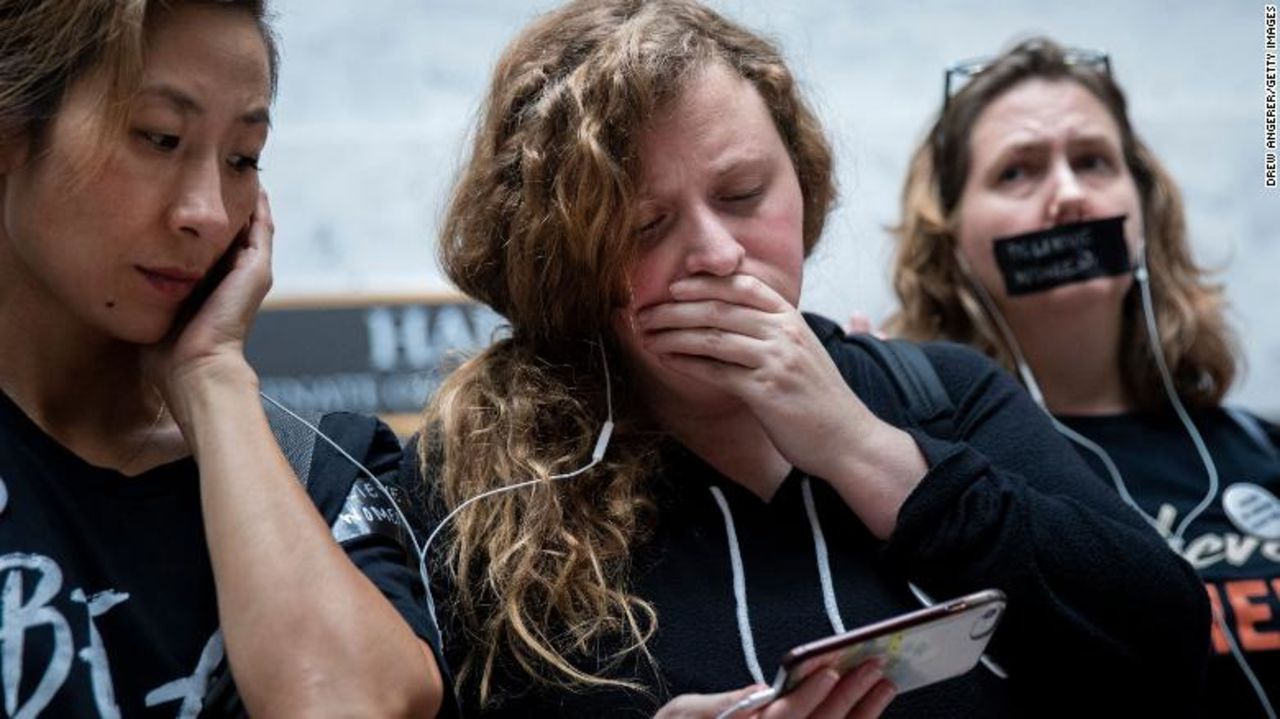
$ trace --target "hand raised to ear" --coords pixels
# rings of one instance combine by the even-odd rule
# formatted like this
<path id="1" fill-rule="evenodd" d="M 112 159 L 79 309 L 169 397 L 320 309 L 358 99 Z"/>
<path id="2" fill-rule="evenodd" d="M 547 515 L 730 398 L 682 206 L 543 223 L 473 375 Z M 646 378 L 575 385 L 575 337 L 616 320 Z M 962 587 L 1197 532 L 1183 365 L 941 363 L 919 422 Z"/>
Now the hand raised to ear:
<path id="1" fill-rule="evenodd" d="M 247 228 L 235 238 L 220 261 L 213 266 L 179 315 L 165 340 L 148 349 L 147 368 L 180 425 L 184 422 L 182 396 L 184 385 L 212 373 L 252 371 L 244 357 L 244 348 L 254 318 L 272 283 L 272 259 L 274 226 L 266 190 L 260 190 L 256 206 Z"/>

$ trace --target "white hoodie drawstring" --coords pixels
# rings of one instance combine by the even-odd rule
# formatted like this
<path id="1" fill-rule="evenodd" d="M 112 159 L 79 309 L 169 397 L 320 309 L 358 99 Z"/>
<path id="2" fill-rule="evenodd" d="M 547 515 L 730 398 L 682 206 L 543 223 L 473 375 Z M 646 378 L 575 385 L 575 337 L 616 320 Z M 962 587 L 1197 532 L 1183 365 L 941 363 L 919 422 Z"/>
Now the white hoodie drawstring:
<path id="1" fill-rule="evenodd" d="M 766 684 L 756 651 L 748 614 L 748 606 L 746 598 L 745 575 L 734 523 L 730 509 L 722 491 L 713 485 L 710 490 L 723 515 L 729 548 L 733 579 L 733 588 L 735 597 L 737 620 L 744 658 L 749 672 L 756 683 Z"/>
<path id="2" fill-rule="evenodd" d="M 712 486 L 710 490 L 722 514 L 729 548 L 738 627 L 745 661 L 750 674 L 757 683 L 766 684 L 756 650 L 750 623 L 746 593 L 745 572 L 731 510 L 722 492 L 718 487 Z M 845 631 L 836 600 L 825 538 L 816 511 L 808 477 L 802 481 L 802 490 L 806 512 L 813 534 L 820 581 L 825 609 L 834 632 L 841 633 Z"/>
<path id="3" fill-rule="evenodd" d="M 713 485 L 710 489 L 724 519 L 730 555 L 738 626 L 744 655 L 748 670 L 757 683 L 766 684 L 756 651 L 748 613 L 744 568 L 731 511 L 722 491 Z M 813 536 L 824 605 L 833 631 L 838 634 L 845 631 L 835 594 L 825 537 L 816 510 L 809 478 L 802 480 L 802 496 Z M 984 654 L 979 661 L 1000 679 L 1008 679 L 1007 672 Z M 927 607 L 934 604 L 931 598 L 913 583 L 907 583 L 910 589 L 920 603 Z"/>
<path id="4" fill-rule="evenodd" d="M 841 618 L 835 594 L 827 547 L 824 534 L 819 521 L 809 479 L 807 476 L 802 483 L 803 500 L 813 536 L 819 575 L 825 608 L 832 628 L 836 634 L 845 632 L 845 627 Z"/>

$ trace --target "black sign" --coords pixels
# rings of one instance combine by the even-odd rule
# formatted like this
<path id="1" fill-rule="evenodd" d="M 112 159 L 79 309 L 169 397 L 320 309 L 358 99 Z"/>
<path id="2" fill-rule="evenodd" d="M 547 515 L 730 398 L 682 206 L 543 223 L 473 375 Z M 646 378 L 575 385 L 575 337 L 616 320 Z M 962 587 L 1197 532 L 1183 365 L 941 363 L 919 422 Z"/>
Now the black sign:
<path id="1" fill-rule="evenodd" d="M 355 299 L 348 303 L 328 299 L 308 306 L 264 308 L 257 318 L 245 352 L 261 378 L 261 391 L 294 410 L 321 412 L 343 410 L 382 415 L 418 414 L 445 374 L 466 357 L 489 345 L 504 320 L 486 307 L 466 300 L 444 302 L 412 301 L 374 304 Z"/>

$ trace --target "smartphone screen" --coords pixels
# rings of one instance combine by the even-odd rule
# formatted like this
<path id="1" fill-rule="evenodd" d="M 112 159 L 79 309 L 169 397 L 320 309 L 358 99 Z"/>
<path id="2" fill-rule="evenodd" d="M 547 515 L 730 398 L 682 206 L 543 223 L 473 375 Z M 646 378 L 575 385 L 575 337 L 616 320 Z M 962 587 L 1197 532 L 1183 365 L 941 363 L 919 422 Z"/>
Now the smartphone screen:
<path id="1" fill-rule="evenodd" d="M 797 647 L 784 656 L 779 673 L 779 696 L 791 691 L 812 672 L 829 667 L 842 674 L 873 658 L 879 658 L 884 662 L 883 675 L 895 685 L 899 694 L 965 673 L 976 665 L 1004 612 L 1007 600 L 999 590 L 986 590 L 838 635 Z"/>

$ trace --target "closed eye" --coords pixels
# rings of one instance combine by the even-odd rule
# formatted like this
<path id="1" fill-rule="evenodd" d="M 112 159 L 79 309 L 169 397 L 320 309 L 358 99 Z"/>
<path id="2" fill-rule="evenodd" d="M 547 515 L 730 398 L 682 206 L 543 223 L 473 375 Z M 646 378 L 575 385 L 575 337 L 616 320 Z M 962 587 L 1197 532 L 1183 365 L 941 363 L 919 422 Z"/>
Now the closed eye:
<path id="1" fill-rule="evenodd" d="M 637 233 L 642 236 L 650 235 L 654 233 L 665 219 L 665 215 L 660 215 L 643 224 L 637 229 Z"/>
<path id="2" fill-rule="evenodd" d="M 752 189 L 739 192 L 728 193 L 721 198 L 728 202 L 742 202 L 751 200 L 760 196 L 763 191 L 763 187 L 757 187 Z"/>
<path id="3" fill-rule="evenodd" d="M 181 142 L 180 137 L 176 135 L 165 133 L 145 131 L 139 130 L 137 135 L 156 149 L 164 152 L 168 152 L 177 149 Z"/>

